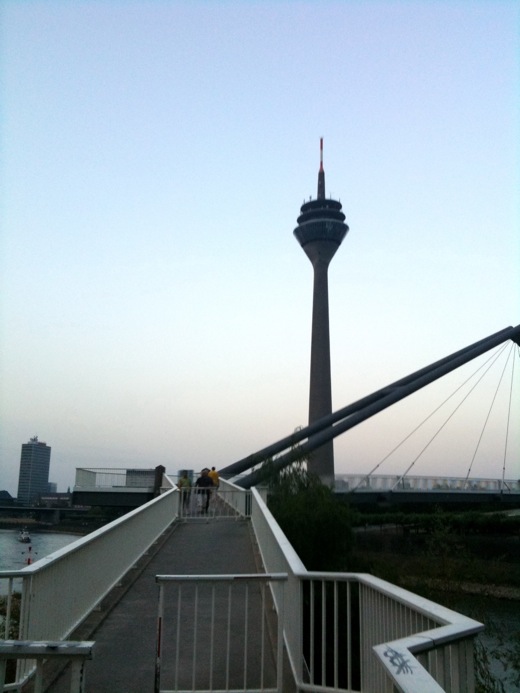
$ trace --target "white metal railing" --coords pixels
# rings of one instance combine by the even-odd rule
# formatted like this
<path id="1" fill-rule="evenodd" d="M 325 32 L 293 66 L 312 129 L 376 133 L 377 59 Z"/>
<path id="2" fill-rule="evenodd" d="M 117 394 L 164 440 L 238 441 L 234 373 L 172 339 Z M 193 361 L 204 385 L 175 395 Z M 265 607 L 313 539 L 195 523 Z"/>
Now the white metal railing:
<path id="1" fill-rule="evenodd" d="M 102 489 L 109 490 L 123 489 L 130 492 L 132 489 L 149 490 L 153 490 L 155 485 L 156 469 L 126 468 L 76 468 L 76 473 L 74 491 L 98 490 Z"/>
<path id="2" fill-rule="evenodd" d="M 306 572 L 305 566 L 268 510 L 257 489 L 255 487 L 252 492 L 251 515 L 252 526 L 262 560 L 263 567 L 266 572 L 273 572 L 288 573 L 288 582 L 284 597 L 285 608 L 284 637 L 287 655 L 296 681 L 302 680 L 302 659 L 301 655 L 302 631 L 302 615 L 300 591 L 300 581 L 297 576 Z M 281 597 L 278 593 L 277 586 L 273 585 L 273 598 L 277 609 Z"/>
<path id="3" fill-rule="evenodd" d="M 280 529 L 257 491 L 252 489 L 252 522 L 265 570 L 288 573 L 284 617 L 284 640 L 297 687 L 303 691 L 365 691 L 369 693 L 392 693 L 397 690 L 409 693 L 435 693 L 446 689 L 454 693 L 471 692 L 474 687 L 472 638 L 484 627 L 479 623 L 372 576 L 363 574 L 307 572 Z M 273 585 L 274 602 L 277 606 L 277 586 Z"/>
<path id="4" fill-rule="evenodd" d="M 8 607 L 4 629 L 6 640 L 9 636 L 11 616 L 13 585 L 21 582 L 21 603 L 18 639 L 35 641 L 64 640 L 95 608 L 178 516 L 179 493 L 171 490 L 109 524 L 25 568 L 15 571 L 0 571 L 0 578 L 8 582 Z M 23 681 L 34 669 L 34 662 L 27 660 L 18 662 L 17 681 Z"/>
<path id="5" fill-rule="evenodd" d="M 484 628 L 482 624 L 372 576 L 364 575 L 360 577 L 360 615 L 363 647 L 362 654 L 363 680 L 369 681 L 372 690 L 393 692 L 395 686 L 401 691 L 412 693 L 419 690 L 436 691 L 448 690 L 472 692 L 475 688 L 473 662 L 473 637 Z M 379 659 L 381 666 L 374 668 L 374 651 Z M 420 677 L 424 681 L 423 688 L 419 688 L 417 682 Z"/>
<path id="6" fill-rule="evenodd" d="M 271 628 L 268 618 L 271 611 L 268 585 L 276 583 L 280 586 L 279 594 L 283 595 L 283 584 L 287 578 L 287 574 L 253 574 L 249 575 L 211 575 L 189 576 L 161 575 L 155 577 L 159 587 L 159 597 L 156 656 L 155 693 L 187 693 L 191 691 L 211 691 L 215 693 L 282 693 L 283 657 L 283 644 L 282 629 L 284 606 L 280 601 L 276 630 Z"/>
<path id="7" fill-rule="evenodd" d="M 220 478 L 219 493 L 224 493 L 226 501 L 241 517 L 250 517 L 251 513 L 251 491 L 246 491 L 232 482 Z"/>
<path id="8" fill-rule="evenodd" d="M 472 637 L 484 627 L 474 621 L 369 575 L 344 573 L 322 573 L 308 572 L 267 508 L 258 488 L 248 492 L 223 481 L 219 493 L 228 494 L 225 502 L 241 517 L 250 516 L 265 571 L 270 574 L 287 574 L 286 587 L 276 581 L 269 583 L 274 606 L 281 619 L 285 648 L 296 684 L 301 691 L 347 691 L 429 693 L 445 689 L 455 693 L 470 691 L 473 683 Z M 108 525 L 22 570 L 0 572 L 0 578 L 8 581 L 8 607 L 4 638 L 9 638 L 10 607 L 14 581 L 21 580 L 22 597 L 19 640 L 63 640 L 101 601 L 171 523 L 181 516 L 179 489 L 173 489 Z M 17 677 L 19 684 L 34 668 L 34 663 L 19 662 Z"/>
<path id="9" fill-rule="evenodd" d="M 223 480 L 218 488 L 199 488 L 194 486 L 190 488 L 180 488 L 179 518 L 185 521 L 192 520 L 227 519 L 225 518 L 243 519 L 250 516 L 251 502 L 251 492 L 240 488 L 229 482 Z"/>
<path id="10" fill-rule="evenodd" d="M 33 693 L 42 693 L 44 689 L 43 678 L 43 662 L 50 659 L 61 659 L 71 663 L 70 682 L 69 693 L 85 693 L 85 666 L 86 660 L 91 659 L 94 642 L 86 641 L 64 641 L 48 642 L 9 640 L 0 641 L 0 693 L 5 690 L 6 660 L 13 659 L 17 660 L 28 659 L 36 661 L 36 672 Z"/>
<path id="11" fill-rule="evenodd" d="M 520 492 L 520 480 L 514 479 L 476 478 L 435 476 L 367 474 L 337 474 L 335 478 L 335 491 L 340 492 L 355 491 L 360 493 L 364 491 L 395 491 L 432 492 L 436 491 L 481 492 L 502 492 L 507 493 Z"/>
<path id="12" fill-rule="evenodd" d="M 171 489 L 176 488 L 176 483 L 175 481 L 176 477 L 172 479 L 172 476 L 167 474 L 163 474 L 161 484 L 161 493 L 163 493 Z"/>

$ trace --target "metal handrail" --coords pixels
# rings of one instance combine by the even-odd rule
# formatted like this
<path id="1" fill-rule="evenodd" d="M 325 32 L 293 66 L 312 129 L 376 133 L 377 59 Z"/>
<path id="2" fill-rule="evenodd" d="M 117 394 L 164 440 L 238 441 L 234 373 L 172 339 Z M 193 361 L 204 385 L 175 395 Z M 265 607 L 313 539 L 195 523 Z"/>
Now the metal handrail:
<path id="1" fill-rule="evenodd" d="M 350 665 L 357 657 L 360 662 L 361 690 L 379 693 L 396 690 L 411 693 L 432 693 L 443 690 L 436 678 L 436 666 L 441 669 L 439 676 L 448 671 L 452 679 L 450 690 L 454 693 L 472 688 L 457 688 L 462 671 L 466 682 L 473 678 L 472 638 L 485 627 L 476 621 L 368 574 L 312 572 L 306 570 L 255 488 L 252 492 L 252 517 L 253 527 L 265 570 L 288 572 L 285 605 L 284 640 L 296 685 L 300 690 L 328 692 L 354 690 Z M 357 653 L 351 649 L 352 639 L 351 628 L 354 598 L 359 601 L 358 612 L 360 645 Z M 339 686 L 337 669 L 330 674 L 326 664 L 330 660 L 348 662 L 345 688 Z M 408 688 L 402 687 L 402 677 L 392 663 L 400 656 L 412 663 L 407 670 L 411 682 Z M 308 638 L 318 633 L 318 641 L 314 647 L 312 638 L 307 651 L 302 651 L 305 630 Z M 340 629 L 349 647 L 341 652 Z M 388 648 L 393 648 L 397 653 L 391 660 Z M 275 589 L 273 593 L 275 606 L 277 602 Z M 430 682 L 421 686 L 420 681 Z M 413 667 L 414 677 L 409 673 Z M 419 659 L 415 656 L 420 650 Z"/>
<path id="2" fill-rule="evenodd" d="M 71 662 L 71 670 L 70 693 L 85 693 L 85 664 L 92 656 L 95 643 L 91 641 L 33 641 L 5 640 L 0 642 L 0 693 L 4 691 L 6 685 L 5 681 L 6 665 L 7 660 L 12 659 L 20 660 L 25 659 L 36 661 L 36 669 L 34 685 L 34 693 L 43 693 L 43 665 L 45 660 L 54 659 L 65 659 Z"/>
<path id="3" fill-rule="evenodd" d="M 163 534 L 177 517 L 179 493 L 172 489 L 135 510 L 24 568 L 14 571 L 0 571 L 0 577 L 8 580 L 8 612 L 5 619 L 10 619 L 14 580 L 22 578 L 21 601 L 18 639 L 32 641 L 58 641 L 67 639 L 78 625 L 91 613 L 120 581 L 124 576 Z M 26 661 L 18 664 L 17 679 L 19 685 L 32 674 L 33 662 Z M 55 604 L 59 601 L 61 608 L 56 611 Z"/>
<path id="4" fill-rule="evenodd" d="M 156 581 L 159 586 L 159 594 L 156 647 L 155 693 L 183 692 L 207 690 L 216 693 L 233 693 L 247 690 L 251 693 L 283 693 L 283 635 L 284 609 L 283 600 L 279 601 L 275 649 L 275 671 L 270 674 L 271 649 L 266 588 L 276 583 L 284 585 L 288 579 L 286 573 L 254 574 L 182 575 L 156 575 Z M 162 688 L 163 658 L 170 662 L 169 684 L 167 688 Z M 261 595 L 255 594 L 258 586 Z"/>

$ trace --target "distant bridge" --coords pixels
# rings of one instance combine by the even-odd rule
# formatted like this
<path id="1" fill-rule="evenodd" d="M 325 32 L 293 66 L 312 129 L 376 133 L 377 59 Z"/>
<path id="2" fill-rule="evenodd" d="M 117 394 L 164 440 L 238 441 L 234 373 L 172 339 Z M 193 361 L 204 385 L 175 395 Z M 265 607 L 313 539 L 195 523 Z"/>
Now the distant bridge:
<path id="1" fill-rule="evenodd" d="M 441 506 L 446 509 L 473 506 L 473 507 L 492 506 L 496 508 L 520 508 L 520 480 L 473 478 L 462 477 L 377 475 L 340 475 L 336 477 L 335 490 L 339 495 L 344 494 L 350 504 L 357 506 L 408 506 L 412 505 L 423 506 Z"/>

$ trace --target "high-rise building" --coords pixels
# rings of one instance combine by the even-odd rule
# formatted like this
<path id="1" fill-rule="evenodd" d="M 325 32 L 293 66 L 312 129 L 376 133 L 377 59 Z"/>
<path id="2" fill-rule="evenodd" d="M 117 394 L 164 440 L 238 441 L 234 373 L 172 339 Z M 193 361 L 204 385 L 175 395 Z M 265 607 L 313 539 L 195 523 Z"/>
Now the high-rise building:
<path id="1" fill-rule="evenodd" d="M 30 504 L 38 500 L 39 494 L 45 494 L 48 490 L 51 447 L 44 442 L 40 442 L 37 436 L 33 436 L 28 443 L 22 444 L 18 488 L 18 502 L 25 504 Z"/>
<path id="2" fill-rule="evenodd" d="M 332 412 L 330 349 L 328 291 L 328 265 L 349 230 L 348 226 L 344 223 L 345 217 L 341 210 L 342 206 L 340 202 L 325 197 L 325 177 L 323 165 L 323 139 L 320 139 L 320 165 L 318 179 L 317 199 L 306 202 L 301 208 L 294 234 L 311 262 L 314 272 L 309 407 L 309 425 Z M 334 482 L 334 463 L 333 442 L 329 441 L 312 453 L 307 464 L 308 470 L 318 475 L 324 484 L 332 486 Z"/>

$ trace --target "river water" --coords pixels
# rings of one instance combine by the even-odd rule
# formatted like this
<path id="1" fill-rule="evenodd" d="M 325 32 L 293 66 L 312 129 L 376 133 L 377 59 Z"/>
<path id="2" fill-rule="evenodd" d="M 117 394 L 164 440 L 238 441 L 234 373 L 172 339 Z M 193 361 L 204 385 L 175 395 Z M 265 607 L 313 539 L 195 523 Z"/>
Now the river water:
<path id="1" fill-rule="evenodd" d="M 0 529 L 0 570 L 16 570 L 25 567 L 29 562 L 33 563 L 77 540 L 81 537 L 76 534 L 41 531 L 30 531 L 31 542 L 26 544 L 19 541 L 19 529 Z M 0 580 L 0 592 L 3 587 Z"/>
<path id="2" fill-rule="evenodd" d="M 485 595 L 460 595 L 438 593 L 432 596 L 433 600 L 464 615 L 475 619 L 485 625 L 485 629 L 478 637 L 483 644 L 488 654 L 489 660 L 489 668 L 496 679 L 502 683 L 505 693 L 520 693 L 520 602 L 512 599 L 502 599 Z M 514 665 L 508 658 L 514 659 Z"/>

